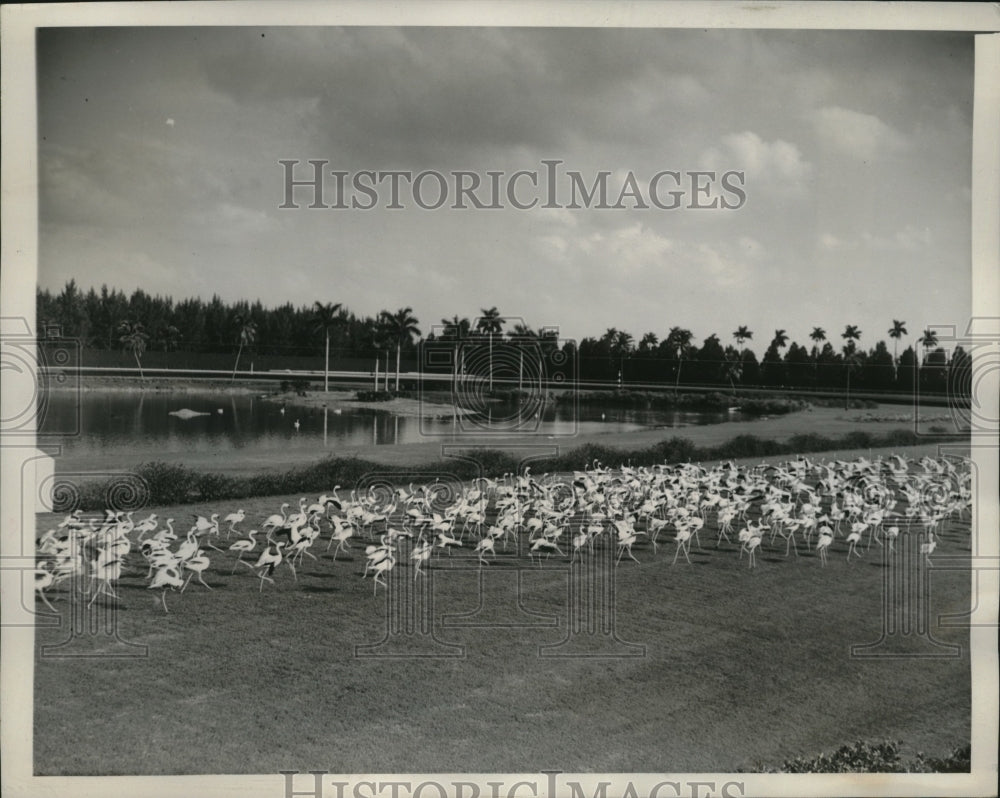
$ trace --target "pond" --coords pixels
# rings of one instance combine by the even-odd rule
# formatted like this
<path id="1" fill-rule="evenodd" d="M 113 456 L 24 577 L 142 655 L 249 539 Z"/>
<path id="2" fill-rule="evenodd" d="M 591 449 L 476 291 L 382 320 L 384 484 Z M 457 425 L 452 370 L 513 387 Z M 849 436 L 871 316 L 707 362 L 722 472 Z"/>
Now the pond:
<path id="1" fill-rule="evenodd" d="M 363 409 L 323 410 L 288 407 L 283 414 L 281 406 L 255 395 L 200 392 L 135 392 L 85 391 L 80 395 L 70 392 L 55 392 L 50 395 L 39 425 L 40 440 L 60 444 L 66 454 L 113 454 L 118 451 L 155 457 L 158 453 L 201 452 L 234 450 L 315 452 L 320 446 L 334 453 L 338 447 L 405 444 L 430 441 L 456 442 L 486 435 L 530 435 L 542 438 L 571 439 L 574 434 L 624 432 L 654 427 L 673 428 L 740 420 L 739 413 L 655 411 L 589 405 L 581 408 L 549 404 L 529 417 L 519 415 L 516 407 L 496 406 L 487 415 L 456 419 L 445 407 L 432 417 L 410 417 Z M 186 418 L 171 414 L 184 409 L 198 413 Z"/>

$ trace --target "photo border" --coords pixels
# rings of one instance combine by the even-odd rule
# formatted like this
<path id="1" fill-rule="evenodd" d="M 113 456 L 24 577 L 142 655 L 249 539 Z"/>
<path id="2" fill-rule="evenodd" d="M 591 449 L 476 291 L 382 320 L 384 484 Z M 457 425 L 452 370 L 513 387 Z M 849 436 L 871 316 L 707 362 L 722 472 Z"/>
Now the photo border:
<path id="1" fill-rule="evenodd" d="M 0 253 L 0 317 L 25 316 L 33 330 L 38 248 L 37 173 L 38 168 L 35 33 L 37 27 L 201 25 L 254 26 L 377 25 L 637 27 L 880 30 L 944 30 L 994 33 L 976 38 L 972 189 L 972 316 L 1000 318 L 1000 61 L 1000 18 L 994 4 L 956 3 L 795 2 L 752 5 L 734 2 L 510 2 L 342 2 L 329 4 L 261 2 L 202 3 L 103 3 L 64 5 L 4 6 L 0 9 L 0 67 L 2 102 L 2 249 Z M 608 795 L 629 781 L 640 796 L 665 779 L 680 782 L 691 795 L 691 783 L 740 783 L 744 789 L 730 788 L 730 795 L 860 796 L 865 795 L 996 795 L 997 762 L 997 571 L 978 572 L 979 599 L 971 630 L 973 758 L 971 774 L 867 774 L 798 776 L 758 774 L 559 774 L 555 782 L 550 774 L 437 774 L 442 783 L 480 784 L 482 797 L 493 795 L 487 782 L 503 782 L 503 796 L 519 782 L 536 785 L 536 795 L 548 795 L 552 784 L 578 781 L 589 796 L 603 782 L 609 782 Z M 34 626 L 16 626 L 18 567 L 5 562 L 0 655 L 2 786 L 3 796 L 228 795 L 281 797 L 288 794 L 282 774 L 130 777 L 34 777 L 32 763 Z M 22 542 L 35 531 L 21 529 L 22 506 L 21 463 L 39 452 L 31 439 L 0 445 L 0 509 L 3 553 L 22 552 Z M 977 443 L 970 450 L 980 478 L 977 500 L 980 523 L 985 530 L 999 529 L 997 446 Z M 328 776 L 328 781 L 347 782 L 346 796 L 360 783 L 399 781 L 401 774 Z M 996 535 L 987 535 L 980 556 L 996 558 L 999 552 Z M 4 385 L 0 407 L 16 407 L 23 398 Z M 995 401 L 1000 394 L 997 373 L 987 375 L 989 396 Z M 533 794 L 524 786 L 517 795 Z"/>

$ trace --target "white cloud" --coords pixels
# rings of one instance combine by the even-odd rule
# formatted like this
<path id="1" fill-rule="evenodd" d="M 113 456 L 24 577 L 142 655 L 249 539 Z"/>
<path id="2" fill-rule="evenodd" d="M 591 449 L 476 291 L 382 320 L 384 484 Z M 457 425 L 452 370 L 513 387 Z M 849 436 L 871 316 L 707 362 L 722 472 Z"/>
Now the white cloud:
<path id="1" fill-rule="evenodd" d="M 917 227 L 913 225 L 907 225 L 901 230 L 885 235 L 876 234 L 869 231 L 863 231 L 860 235 L 852 237 L 837 236 L 829 232 L 822 233 L 817 240 L 817 247 L 823 250 L 832 251 L 855 250 L 862 246 L 865 250 L 882 252 L 891 251 L 914 252 L 924 250 L 932 246 L 934 242 L 934 235 L 929 227 Z"/>
<path id="2" fill-rule="evenodd" d="M 827 147 L 861 160 L 871 160 L 881 154 L 900 149 L 906 145 L 906 137 L 882 121 L 876 116 L 855 111 L 837 106 L 828 106 L 819 109 L 812 114 L 812 121 L 821 142 Z"/>
<path id="3" fill-rule="evenodd" d="M 829 232 L 824 232 L 819 236 L 818 245 L 821 249 L 830 250 L 835 250 L 845 248 L 846 244 L 842 239 Z"/>
<path id="4" fill-rule="evenodd" d="M 716 171 L 734 169 L 746 172 L 748 184 L 770 186 L 782 190 L 794 192 L 801 190 L 803 182 L 813 170 L 811 164 L 803 158 L 802 154 L 796 145 L 780 138 L 768 143 L 755 132 L 749 130 L 727 135 L 721 139 L 722 146 L 709 148 L 703 152 L 701 159 L 706 168 Z"/>

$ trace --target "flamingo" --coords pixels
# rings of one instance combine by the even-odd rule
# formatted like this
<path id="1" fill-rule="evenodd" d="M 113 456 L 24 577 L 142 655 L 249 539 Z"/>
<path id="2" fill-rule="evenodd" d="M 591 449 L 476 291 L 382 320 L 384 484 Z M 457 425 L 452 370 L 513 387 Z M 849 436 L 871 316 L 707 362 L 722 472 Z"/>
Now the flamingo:
<path id="1" fill-rule="evenodd" d="M 313 544 L 314 537 L 306 535 L 297 540 L 288 550 L 289 557 L 288 561 L 291 566 L 298 562 L 300 565 L 303 555 L 309 556 L 314 560 L 318 559 L 307 549 Z M 297 576 L 294 578 L 297 580 Z"/>
<path id="2" fill-rule="evenodd" d="M 257 530 L 251 530 L 248 534 L 248 538 L 241 539 L 235 542 L 229 547 L 229 551 L 234 551 L 238 552 L 238 556 L 237 560 L 234 564 L 233 569 L 231 573 L 235 573 L 237 565 L 242 561 L 242 556 L 255 550 L 257 544 L 256 540 Z"/>
<path id="3" fill-rule="evenodd" d="M 120 578 L 123 562 L 119 559 L 111 559 L 103 555 L 96 561 L 93 576 L 101 582 L 97 591 L 95 591 L 87 607 L 91 606 L 98 596 L 104 593 L 111 596 L 117 600 L 118 596 L 111 587 L 111 582 L 116 581 Z"/>
<path id="4" fill-rule="evenodd" d="M 135 524 L 134 530 L 138 535 L 137 540 L 141 541 L 144 535 L 152 533 L 157 529 L 158 523 L 156 513 L 153 513 L 145 519 Z"/>
<path id="5" fill-rule="evenodd" d="M 861 558 L 861 554 L 857 550 L 857 544 L 861 539 L 862 535 L 861 531 L 852 531 L 847 537 L 846 539 L 849 545 L 847 557 L 849 561 L 852 552 Z"/>
<path id="6" fill-rule="evenodd" d="M 146 589 L 162 589 L 161 599 L 165 612 L 168 612 L 165 597 L 167 588 L 174 589 L 183 587 L 183 581 L 180 577 L 175 566 L 165 566 L 156 570 L 151 583 Z"/>
<path id="7" fill-rule="evenodd" d="M 926 562 L 929 567 L 933 567 L 933 564 L 930 559 L 930 554 L 932 554 L 937 546 L 937 542 L 929 532 L 927 542 L 920 544 L 920 554 L 923 555 Z"/>
<path id="8" fill-rule="evenodd" d="M 227 532 L 227 540 L 230 534 L 236 531 L 235 528 L 236 524 L 241 523 L 245 518 L 245 511 L 241 508 L 236 511 L 236 512 L 228 514 L 223 520 L 229 524 L 229 528 Z"/>
<path id="9" fill-rule="evenodd" d="M 756 561 L 755 554 L 757 549 L 761 544 L 761 536 L 751 536 L 746 544 L 746 549 L 749 555 L 749 566 L 751 569 L 756 567 Z"/>
<path id="10" fill-rule="evenodd" d="M 439 532 L 437 536 L 438 538 L 437 547 L 447 550 L 450 556 L 451 548 L 454 547 L 461 547 L 462 543 L 457 539 L 443 532 Z"/>
<path id="11" fill-rule="evenodd" d="M 286 510 L 290 505 L 286 502 L 281 505 L 280 514 L 272 514 L 262 523 L 262 528 L 278 528 L 282 527 L 286 524 L 287 518 Z"/>
<path id="12" fill-rule="evenodd" d="M 433 550 L 433 545 L 425 541 L 414 548 L 410 556 L 416 563 L 414 575 L 414 580 L 422 572 L 420 567 L 421 563 L 429 561 Z"/>
<path id="13" fill-rule="evenodd" d="M 561 556 L 563 553 L 557 544 L 543 537 L 537 539 L 532 545 L 529 552 L 529 559 L 531 554 L 545 550 L 548 557 L 554 552 L 558 552 Z M 539 565 L 540 563 L 541 556 L 539 553 Z"/>
<path id="14" fill-rule="evenodd" d="M 327 552 L 335 540 L 339 543 L 335 549 L 333 559 L 336 560 L 337 553 L 343 550 L 345 552 L 351 548 L 347 541 L 354 535 L 354 529 L 351 525 L 340 522 L 336 517 L 333 524 L 334 530 L 327 547 Z"/>
<path id="15" fill-rule="evenodd" d="M 362 579 L 366 576 L 369 570 L 389 557 L 392 552 L 392 547 L 387 544 L 384 536 L 381 537 L 381 545 L 372 545 L 366 546 L 365 552 L 367 560 Z"/>
<path id="16" fill-rule="evenodd" d="M 481 539 L 475 548 L 476 553 L 477 553 L 480 565 L 489 565 L 489 562 L 484 558 L 487 552 L 495 554 L 494 542 L 494 538 L 488 536 Z"/>
<path id="17" fill-rule="evenodd" d="M 821 562 L 824 567 L 827 563 L 827 553 L 829 548 L 833 541 L 833 531 L 827 526 L 822 526 L 819 530 L 819 536 L 816 544 L 816 548 L 820 554 Z"/>
<path id="18" fill-rule="evenodd" d="M 197 574 L 198 581 L 209 590 L 213 590 L 204 580 L 203 573 L 208 567 L 210 563 L 208 558 L 202 549 L 198 549 L 195 555 L 183 561 L 182 565 L 184 569 L 190 571 L 188 576 L 181 589 L 183 593 L 192 578 Z"/>
<path id="19" fill-rule="evenodd" d="M 616 561 L 616 566 L 625 553 L 638 564 L 641 564 L 632 552 L 632 545 L 636 542 L 638 534 L 644 534 L 633 530 L 623 533 L 619 528 L 617 544 L 619 548 L 619 552 Z"/>
<path id="20" fill-rule="evenodd" d="M 55 578 L 50 566 L 46 562 L 43 566 L 34 570 L 34 589 L 36 594 L 53 613 L 57 612 L 45 595 L 44 590 L 53 584 Z"/>
<path id="21" fill-rule="evenodd" d="M 688 563 L 691 563 L 688 553 L 692 532 L 691 528 L 685 525 L 680 528 L 675 536 L 675 540 L 677 547 L 672 565 L 676 565 L 677 558 L 682 551 Z"/>
<path id="22" fill-rule="evenodd" d="M 385 575 L 394 567 L 396 560 L 395 555 L 390 551 L 387 556 L 379 562 L 371 567 L 374 573 L 373 582 L 373 593 L 377 593 L 377 587 L 379 583 L 386 587 Z"/>
<path id="23" fill-rule="evenodd" d="M 253 570 L 257 570 L 257 574 L 260 578 L 260 586 L 259 591 L 262 591 L 264 580 L 268 581 L 274 584 L 274 580 L 271 576 L 284 559 L 281 550 L 285 545 L 285 541 L 275 542 L 271 541 L 268 546 L 261 554 L 256 563 L 252 566 L 247 562 L 242 563 Z"/>

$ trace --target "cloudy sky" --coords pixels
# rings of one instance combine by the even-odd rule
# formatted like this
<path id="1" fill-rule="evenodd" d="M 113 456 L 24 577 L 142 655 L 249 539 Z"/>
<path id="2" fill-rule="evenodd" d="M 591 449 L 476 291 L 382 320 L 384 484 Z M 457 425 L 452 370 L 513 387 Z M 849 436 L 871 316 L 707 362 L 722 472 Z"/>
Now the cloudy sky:
<path id="1" fill-rule="evenodd" d="M 971 308 L 970 212 L 973 39 L 969 34 L 902 32 L 410 28 L 248 28 L 42 29 L 38 36 L 40 196 L 40 285 L 58 291 L 66 281 L 162 294 L 311 304 L 315 300 L 340 302 L 362 316 L 411 305 L 425 333 L 447 315 L 474 316 L 491 305 L 536 327 L 556 324 L 565 338 L 600 334 L 609 327 L 663 336 L 673 324 L 690 328 L 697 339 L 749 325 L 759 353 L 778 326 L 803 343 L 815 324 L 838 336 L 846 324 L 857 324 L 870 348 L 899 317 L 914 336 L 927 324 L 965 324 Z M 542 159 L 559 159 L 589 184 L 607 170 L 612 205 L 629 171 L 644 194 L 657 171 L 742 170 L 746 200 L 738 209 L 640 208 L 549 208 L 453 209 L 423 210 L 404 187 L 401 210 L 389 210 L 386 182 L 374 210 L 308 209 L 311 193 L 298 189 L 299 210 L 280 209 L 285 194 L 283 158 L 303 162 L 321 160 L 352 177 L 363 170 L 470 171 L 488 181 L 487 172 L 544 171 Z M 332 177 L 326 184 L 328 204 L 336 199 Z M 436 183 L 428 181 L 425 196 L 436 199 Z M 523 181 L 518 193 L 535 197 Z"/>

